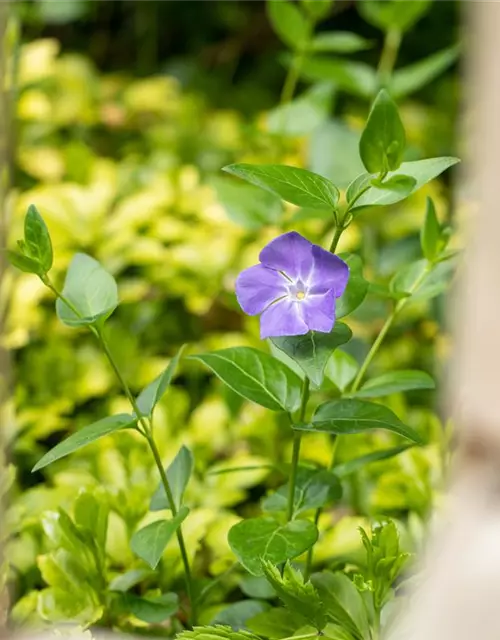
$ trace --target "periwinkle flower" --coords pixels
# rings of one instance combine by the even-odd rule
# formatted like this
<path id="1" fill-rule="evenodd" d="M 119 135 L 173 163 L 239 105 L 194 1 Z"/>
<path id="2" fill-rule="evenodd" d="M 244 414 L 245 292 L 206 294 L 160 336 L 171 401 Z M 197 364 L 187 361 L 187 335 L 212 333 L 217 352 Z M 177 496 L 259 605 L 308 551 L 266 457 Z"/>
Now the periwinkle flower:
<path id="1" fill-rule="evenodd" d="M 319 246 L 312 243 L 298 233 L 293 231 L 277 237 L 262 249 L 259 256 L 260 264 L 248 268 L 240 273 L 236 281 L 236 296 L 243 311 L 249 315 L 261 314 L 260 323 L 261 338 L 302 335 L 312 331 L 329 333 L 332 329 L 335 321 L 335 300 L 344 292 L 349 276 L 349 269 L 346 263 L 336 256 Z"/>

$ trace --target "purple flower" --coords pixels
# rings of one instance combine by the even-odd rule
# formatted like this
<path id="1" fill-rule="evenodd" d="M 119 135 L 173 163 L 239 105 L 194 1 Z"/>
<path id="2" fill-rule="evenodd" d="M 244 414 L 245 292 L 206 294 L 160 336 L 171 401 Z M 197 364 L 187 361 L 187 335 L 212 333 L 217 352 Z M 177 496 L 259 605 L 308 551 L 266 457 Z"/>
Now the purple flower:
<path id="1" fill-rule="evenodd" d="M 236 295 L 239 303 L 244 312 L 250 315 L 261 314 L 260 322 L 261 338 L 301 335 L 311 331 L 330 333 L 335 321 L 335 299 L 341 296 L 345 289 L 349 275 L 349 269 L 346 263 L 321 247 L 312 243 L 296 232 L 292 231 L 279 236 L 262 249 L 259 256 L 260 264 L 251 267 L 240 273 L 236 281 Z"/>

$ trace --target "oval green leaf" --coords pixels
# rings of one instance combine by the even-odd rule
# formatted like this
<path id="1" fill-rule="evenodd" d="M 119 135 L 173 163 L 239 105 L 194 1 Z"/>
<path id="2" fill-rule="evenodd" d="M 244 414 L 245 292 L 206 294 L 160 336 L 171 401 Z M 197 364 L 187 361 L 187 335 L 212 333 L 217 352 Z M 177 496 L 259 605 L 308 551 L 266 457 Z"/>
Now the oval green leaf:
<path id="1" fill-rule="evenodd" d="M 388 430 L 404 437 L 418 444 L 424 444 L 423 438 L 412 428 L 402 423 L 396 415 L 389 409 L 382 405 L 355 399 L 341 399 L 327 402 L 320 405 L 316 410 L 310 423 L 294 425 L 294 429 L 302 431 L 320 431 L 338 435 L 360 433 L 376 429 Z"/>
<path id="2" fill-rule="evenodd" d="M 373 398 L 385 396 L 395 393 L 420 389 L 434 389 L 435 385 L 434 381 L 430 375 L 422 371 L 414 370 L 401 370 L 387 373 L 367 381 L 353 396 L 367 398 Z"/>
<path id="3" fill-rule="evenodd" d="M 178 452 L 172 462 L 166 470 L 166 474 L 170 485 L 172 494 L 176 508 L 180 508 L 185 490 L 190 479 L 194 464 L 193 454 L 187 447 L 183 445 Z M 156 511 L 171 508 L 165 492 L 165 489 L 162 482 L 160 482 L 151 500 L 149 510 Z"/>
<path id="4" fill-rule="evenodd" d="M 318 535 L 317 527 L 311 522 L 304 520 L 295 520 L 285 524 L 281 524 L 272 518 L 266 517 L 255 518 L 243 520 L 231 528 L 228 535 L 228 543 L 241 564 L 251 573 L 258 576 L 263 574 L 261 560 L 267 560 L 274 564 L 278 564 L 294 558 L 305 552 L 316 542 Z"/>
<path id="5" fill-rule="evenodd" d="M 340 478 L 346 477 L 358 471 L 369 464 L 389 459 L 396 456 L 414 446 L 413 444 L 410 444 L 372 452 L 368 454 L 349 460 L 334 467 L 333 472 Z"/>
<path id="6" fill-rule="evenodd" d="M 96 260 L 86 254 L 76 253 L 69 267 L 62 294 L 70 302 L 74 309 L 69 308 L 60 298 L 57 299 L 56 306 L 57 315 L 62 322 L 69 326 L 82 326 L 104 321 L 114 310 L 118 305 L 118 294 L 116 281 Z"/>
<path id="7" fill-rule="evenodd" d="M 309 37 L 311 29 L 310 23 L 298 8 L 296 4 L 288 0 L 267 0 L 267 10 L 268 16 L 273 28 L 277 34 L 286 45 L 295 50 L 302 48 Z"/>
<path id="8" fill-rule="evenodd" d="M 158 596 L 142 597 L 133 594 L 127 593 L 122 595 L 122 602 L 125 609 L 141 620 L 151 624 L 159 624 L 171 617 L 178 611 L 179 607 L 178 597 L 176 593 L 166 593 Z"/>
<path id="9" fill-rule="evenodd" d="M 191 358 L 199 360 L 207 366 L 228 386 L 241 396 L 274 411 L 294 412 L 300 404 L 301 386 L 301 379 L 285 365 L 270 355 L 248 347 L 236 347 L 199 355 L 191 356 Z"/>
<path id="10" fill-rule="evenodd" d="M 320 387 L 323 381 L 325 366 L 331 355 L 337 347 L 349 341 L 352 336 L 351 330 L 345 324 L 336 323 L 332 331 L 327 333 L 310 332 L 304 335 L 299 336 L 279 337 L 270 339 L 273 344 L 296 362 L 315 386 Z"/>
<path id="11" fill-rule="evenodd" d="M 369 283 L 363 278 L 363 266 L 361 258 L 354 254 L 339 254 L 339 257 L 347 263 L 349 267 L 349 278 L 346 289 L 341 297 L 336 300 L 336 315 L 337 319 L 345 317 L 359 307 L 364 300 L 368 291 Z"/>
<path id="12" fill-rule="evenodd" d="M 322 32 L 315 36 L 311 44 L 311 50 L 315 52 L 325 52 L 346 54 L 347 53 L 354 53 L 371 48 L 374 42 L 364 38 L 353 32 L 341 31 L 334 31 L 332 32 Z"/>
<path id="13" fill-rule="evenodd" d="M 26 214 L 24 222 L 24 248 L 27 256 L 33 259 L 41 266 L 43 273 L 47 273 L 51 269 L 53 262 L 53 250 L 50 235 L 47 227 L 42 217 L 38 211 L 35 205 L 30 205 Z"/>
<path id="14" fill-rule="evenodd" d="M 131 539 L 131 548 L 134 553 L 147 563 L 153 570 L 157 566 L 169 541 L 189 513 L 189 509 L 183 506 L 173 518 L 166 520 L 159 520 L 150 524 L 136 532 Z"/>
<path id="15" fill-rule="evenodd" d="M 226 172 L 239 177 L 274 194 L 291 203 L 299 206 L 322 209 L 326 208 L 335 209 L 339 199 L 339 191 L 334 184 L 322 176 L 300 168 L 283 165 L 269 165 L 233 164 L 222 168 Z"/>
<path id="16" fill-rule="evenodd" d="M 332 355 L 325 368 L 325 375 L 342 393 L 354 378 L 359 368 L 359 365 L 353 356 L 337 349 Z"/>
<path id="17" fill-rule="evenodd" d="M 129 414 L 118 414 L 116 415 L 107 417 L 93 423 L 79 430 L 57 445 L 44 455 L 33 468 L 32 472 L 39 470 L 56 461 L 84 447 L 98 439 L 115 431 L 131 427 L 136 424 L 136 418 Z"/>

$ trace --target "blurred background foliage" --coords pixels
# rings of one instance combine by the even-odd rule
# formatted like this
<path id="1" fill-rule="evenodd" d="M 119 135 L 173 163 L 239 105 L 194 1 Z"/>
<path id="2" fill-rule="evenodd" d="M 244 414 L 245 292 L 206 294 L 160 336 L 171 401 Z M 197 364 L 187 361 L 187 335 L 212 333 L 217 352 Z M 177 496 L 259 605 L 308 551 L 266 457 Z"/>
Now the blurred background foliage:
<path id="1" fill-rule="evenodd" d="M 279 233 L 293 228 L 319 243 L 328 242 L 333 222 L 323 213 L 304 211 L 221 174 L 221 167 L 232 162 L 277 162 L 306 167 L 330 178 L 343 189 L 361 170 L 356 147 L 372 95 L 362 88 L 367 68 L 377 69 L 385 35 L 365 18 L 364 2 L 335 1 L 318 30 L 354 32 L 367 44 L 348 55 L 334 55 L 336 72 L 312 70 L 301 79 L 285 125 L 277 109 L 289 59 L 268 18 L 264 1 L 35 1 L 14 3 L 6 37 L 9 86 L 15 100 L 15 120 L 12 126 L 12 185 L 5 204 L 11 244 L 19 236 L 26 207 L 35 202 L 51 231 L 56 258 L 53 276 L 61 283 L 73 253 L 83 250 L 101 261 L 119 281 L 121 305 L 109 322 L 110 346 L 135 392 L 156 376 L 183 342 L 190 353 L 236 345 L 267 348 L 258 338 L 258 320 L 241 315 L 234 297 L 234 279 L 240 270 L 255 263 L 261 246 Z M 110 412 L 127 411 L 126 402 L 90 334 L 65 328 L 55 317 L 53 299 L 37 278 L 8 269 L 3 275 L 1 304 L 5 320 L 1 345 L 11 353 L 13 390 L 1 429 L 12 467 L 1 481 L 10 498 L 5 531 L 11 626 L 72 618 L 142 632 L 171 634 L 179 622 L 152 628 L 124 606 L 114 580 L 126 574 L 132 594 L 149 595 L 183 586 L 177 545 L 168 547 L 158 573 L 151 574 L 129 548 L 129 536 L 139 526 L 158 517 L 147 508 L 158 481 L 143 442 L 128 432 L 103 440 L 33 475 L 29 471 L 42 454 L 67 434 Z M 290 430 L 274 415 L 231 394 L 197 365 L 183 361 L 179 377 L 157 410 L 155 432 L 166 464 L 184 442 L 195 452 L 196 470 L 186 498 L 193 509 L 183 528 L 201 587 L 211 584 L 200 621 L 227 620 L 227 605 L 256 595 L 241 582 L 225 534 L 239 518 L 257 513 L 262 496 L 283 482 L 279 473 L 268 468 L 215 475 L 218 467 L 263 465 L 290 460 Z M 315 561 L 332 567 L 360 560 L 361 544 L 356 526 L 381 513 L 398 519 L 407 549 L 418 547 L 423 524 L 437 498 L 447 461 L 447 435 L 432 391 L 390 395 L 386 404 L 428 436 L 430 445 L 366 467 L 346 478 L 342 505 L 322 516 Z M 409 143 L 407 159 L 460 154 L 456 131 L 460 84 L 456 45 L 459 40 L 459 2 L 435 2 L 403 38 L 395 70 L 446 50 L 449 58 L 398 100 Z M 419 236 L 427 195 L 433 196 L 440 220 L 454 223 L 447 174 L 399 205 L 373 210 L 358 218 L 343 236 L 339 249 L 360 252 L 366 279 L 383 286 L 402 265 L 419 257 Z M 400 318 L 371 369 L 423 368 L 440 380 L 450 341 L 442 328 L 444 300 L 440 297 L 412 305 Z M 71 536 L 53 514 L 60 508 L 77 519 L 76 501 L 83 490 L 111 511 L 102 572 L 76 584 L 61 550 L 72 545 Z M 356 337 L 344 350 L 360 360 L 388 314 L 389 302 L 371 293 L 348 321 Z M 396 436 L 385 434 L 351 436 L 338 452 L 339 462 L 400 441 Z M 303 458 L 328 464 L 331 449 L 326 435 L 305 437 Z M 254 615 L 267 606 L 262 596 L 252 598 Z M 79 551 L 80 568 L 89 562 L 84 548 Z"/>

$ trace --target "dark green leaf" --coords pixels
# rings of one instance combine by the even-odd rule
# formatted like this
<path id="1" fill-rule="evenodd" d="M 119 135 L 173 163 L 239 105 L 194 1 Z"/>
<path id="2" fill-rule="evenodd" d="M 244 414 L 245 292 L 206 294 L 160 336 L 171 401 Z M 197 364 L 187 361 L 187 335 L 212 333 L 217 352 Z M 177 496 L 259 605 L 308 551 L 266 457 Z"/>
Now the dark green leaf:
<path id="1" fill-rule="evenodd" d="M 311 581 L 323 602 L 324 608 L 328 617 L 333 622 L 344 628 L 358 640 L 365 640 L 370 637 L 368 620 L 365 606 L 362 597 L 354 585 L 344 573 L 332 573 L 325 571 L 319 574 L 313 574 Z"/>
<path id="2" fill-rule="evenodd" d="M 157 596 L 141 597 L 128 593 L 123 596 L 125 607 L 135 616 L 141 620 L 151 624 L 159 624 L 171 617 L 178 611 L 179 607 L 178 597 L 176 593 L 167 593 Z"/>
<path id="3" fill-rule="evenodd" d="M 344 31 L 335 31 L 333 32 L 323 32 L 316 35 L 311 44 L 312 51 L 319 52 L 344 53 L 355 53 L 359 51 L 365 50 L 373 46 L 373 42 L 366 39 L 355 33 Z"/>
<path id="4" fill-rule="evenodd" d="M 459 162 L 458 158 L 446 157 L 433 158 L 411 162 L 406 162 L 402 163 L 397 173 L 390 173 L 386 176 L 386 180 L 390 180 L 395 175 L 401 175 L 408 176 L 415 179 L 416 183 L 410 193 L 380 188 L 376 186 L 370 186 L 366 192 L 358 199 L 352 210 L 358 212 L 362 207 L 371 206 L 390 205 L 398 202 L 404 199 L 409 195 L 414 193 L 424 185 L 432 180 L 449 168 Z"/>
<path id="5" fill-rule="evenodd" d="M 342 495 L 342 488 L 337 477 L 331 472 L 325 469 L 315 469 L 299 468 L 297 475 L 295 486 L 294 503 L 294 515 L 298 515 L 303 512 L 321 507 L 340 499 Z M 287 483 L 281 487 L 275 492 L 267 496 L 262 502 L 262 506 L 263 510 L 273 512 L 287 510 L 288 502 L 289 484 Z"/>
<path id="6" fill-rule="evenodd" d="M 327 621 L 324 612 L 323 604 L 315 588 L 309 581 L 305 581 L 301 573 L 293 568 L 289 562 L 286 563 L 282 575 L 274 565 L 267 561 L 262 562 L 263 571 L 266 577 L 274 589 L 289 611 L 300 614 L 305 620 L 319 631 L 323 630 Z"/>
<path id="7" fill-rule="evenodd" d="M 359 175 L 351 182 L 347 188 L 346 193 L 346 199 L 349 204 L 358 199 L 358 197 L 370 187 L 372 183 L 373 178 L 372 174 L 364 173 Z"/>
<path id="8" fill-rule="evenodd" d="M 30 205 L 26 214 L 24 222 L 24 238 L 26 255 L 34 260 L 42 266 L 43 273 L 47 273 L 51 268 L 53 263 L 53 253 L 50 235 L 47 227 L 42 217 L 34 205 Z"/>
<path id="9" fill-rule="evenodd" d="M 359 146 L 360 156 L 367 171 L 374 173 L 379 173 L 397 169 L 400 166 L 406 143 L 404 127 L 395 104 L 389 95 L 385 90 L 381 90 L 373 102 L 366 124 L 361 136 Z"/>
<path id="10" fill-rule="evenodd" d="M 175 506 L 178 510 L 181 506 L 183 495 L 191 475 L 193 467 L 193 456 L 190 450 L 183 445 L 166 471 L 166 474 L 171 488 Z M 170 508 L 163 484 L 164 483 L 160 482 L 151 500 L 150 507 L 151 512 Z"/>
<path id="11" fill-rule="evenodd" d="M 32 470 L 34 472 L 43 468 L 57 460 L 62 458 L 84 447 L 98 439 L 115 431 L 132 427 L 136 422 L 136 418 L 128 414 L 119 414 L 107 417 L 97 421 L 77 431 L 53 448 L 42 457 Z"/>
<path id="12" fill-rule="evenodd" d="M 166 391 L 169 386 L 176 371 L 180 359 L 185 348 L 185 345 L 183 345 L 169 363 L 166 369 L 153 381 L 143 389 L 137 398 L 137 406 L 142 416 L 152 417 L 154 408 Z"/>
<path id="13" fill-rule="evenodd" d="M 108 318 L 118 305 L 118 295 L 116 281 L 97 261 L 85 254 L 76 253 L 69 267 L 62 294 L 72 305 L 77 310 L 77 314 L 58 298 L 56 304 L 57 315 L 62 322 L 69 326 L 80 326 L 94 324 L 98 321 L 103 321 Z"/>
<path id="14" fill-rule="evenodd" d="M 278 564 L 294 558 L 305 552 L 316 542 L 318 534 L 316 526 L 312 522 L 304 520 L 295 520 L 285 524 L 281 524 L 272 518 L 266 517 L 260 517 L 243 520 L 231 528 L 228 535 L 228 543 L 241 564 L 253 575 L 263 575 L 262 560 L 267 560 L 274 564 Z"/>
<path id="15" fill-rule="evenodd" d="M 135 533 L 131 539 L 131 548 L 134 553 L 147 563 L 153 570 L 157 566 L 169 541 L 189 513 L 189 509 L 183 505 L 176 516 L 167 520 L 158 520 L 146 526 Z"/>
<path id="16" fill-rule="evenodd" d="M 301 168 L 284 165 L 269 165 L 233 164 L 223 168 L 224 171 L 237 176 L 278 196 L 287 201 L 299 206 L 323 209 L 327 207 L 335 210 L 339 197 L 339 192 L 336 186 L 324 177 Z"/>
<path id="17" fill-rule="evenodd" d="M 337 347 L 349 341 L 352 336 L 351 330 L 345 325 L 341 323 L 336 323 L 333 329 L 329 334 L 325 333 L 311 332 L 301 336 L 279 337 L 269 339 L 273 344 L 296 362 L 315 386 L 320 387 L 323 380 L 324 370 L 326 363 L 330 356 Z"/>
<path id="18" fill-rule="evenodd" d="M 6 251 L 8 260 L 13 266 L 22 271 L 28 273 L 39 275 L 43 275 L 44 271 L 40 264 L 35 260 L 31 258 L 16 252 L 9 250 Z"/>
<path id="19" fill-rule="evenodd" d="M 395 70 L 391 76 L 390 87 L 390 93 L 395 98 L 402 98 L 426 86 L 454 63 L 458 56 L 460 49 L 456 46 L 452 46 L 406 67 Z"/>
<path id="20" fill-rule="evenodd" d="M 282 607 L 278 608 L 274 608 L 258 615 L 247 621 L 247 627 L 252 631 L 259 635 L 274 640 L 278 640 L 295 635 L 296 631 L 305 625 L 307 621 L 302 616 L 296 612 L 292 612 Z"/>
<path id="21" fill-rule="evenodd" d="M 389 459 L 396 456 L 415 445 L 410 444 L 372 452 L 368 454 L 352 459 L 340 464 L 336 465 L 333 470 L 340 479 L 358 471 L 367 465 L 372 463 Z"/>
<path id="22" fill-rule="evenodd" d="M 437 219 L 434 204 L 431 198 L 428 197 L 424 224 L 421 230 L 420 238 L 422 251 L 423 255 L 427 260 L 432 261 L 438 256 L 442 248 L 441 235 L 441 228 Z"/>
<path id="23" fill-rule="evenodd" d="M 325 376 L 334 383 L 339 390 L 343 392 L 354 378 L 359 368 L 357 361 L 349 354 L 337 349 L 328 361 L 325 370 Z"/>
<path id="24" fill-rule="evenodd" d="M 310 35 L 311 27 L 308 21 L 295 4 L 287 0 L 267 0 L 267 10 L 269 18 L 273 28 L 284 43 L 292 49 L 300 49 L 304 47 Z"/>
<path id="25" fill-rule="evenodd" d="M 320 431 L 339 435 L 344 434 L 359 433 L 375 429 L 383 429 L 391 431 L 419 444 L 424 444 L 422 437 L 413 429 L 401 422 L 391 410 L 382 405 L 354 399 L 341 399 L 326 402 L 318 406 L 310 424 L 295 425 L 294 428 L 303 431 Z"/>
<path id="26" fill-rule="evenodd" d="M 412 370 L 400 370 L 390 372 L 379 376 L 368 381 L 354 394 L 356 397 L 371 398 L 380 397 L 400 392 L 418 389 L 435 389 L 435 384 L 432 378 L 426 373 L 422 371 Z"/>
<path id="27" fill-rule="evenodd" d="M 406 31 L 422 17 L 429 9 L 431 5 L 431 0 L 413 0 L 410 2 L 403 0 L 370 0 L 367 2 L 361 2 L 356 5 L 364 20 L 384 31 Z"/>
<path id="28" fill-rule="evenodd" d="M 347 263 L 350 271 L 347 286 L 342 296 L 336 300 L 336 318 L 339 319 L 344 317 L 353 312 L 364 300 L 368 291 L 369 283 L 363 278 L 363 265 L 360 257 L 354 254 L 339 254 L 339 257 Z"/>
<path id="29" fill-rule="evenodd" d="M 281 217 L 283 208 L 280 199 L 268 192 L 249 184 L 236 181 L 228 177 L 215 176 L 211 182 L 216 191 L 219 201 L 230 219 L 246 229 L 256 230 L 266 225 L 278 223 Z"/>
<path id="30" fill-rule="evenodd" d="M 307 58 L 301 68 L 301 75 L 306 79 L 313 82 L 320 81 L 329 81 L 333 83 L 340 89 L 350 94 L 367 99 L 371 99 L 375 93 L 377 88 L 377 78 L 375 70 L 366 63 L 317 55 L 314 55 Z"/>
<path id="31" fill-rule="evenodd" d="M 207 366 L 227 385 L 240 395 L 271 410 L 294 412 L 300 404 L 301 386 L 301 379 L 285 365 L 272 356 L 249 347 L 236 347 L 190 357 L 200 360 Z"/>

